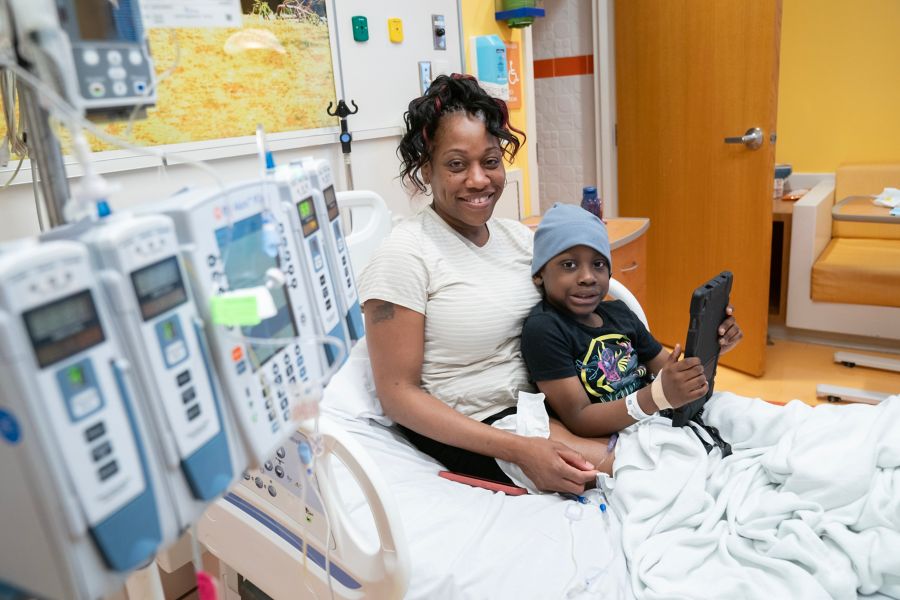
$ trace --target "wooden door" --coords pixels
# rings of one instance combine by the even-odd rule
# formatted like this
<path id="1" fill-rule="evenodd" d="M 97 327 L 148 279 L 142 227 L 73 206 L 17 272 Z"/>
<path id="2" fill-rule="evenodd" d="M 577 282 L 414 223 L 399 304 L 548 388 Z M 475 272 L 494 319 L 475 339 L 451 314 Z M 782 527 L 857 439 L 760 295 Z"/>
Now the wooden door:
<path id="1" fill-rule="evenodd" d="M 615 9 L 618 183 L 620 216 L 649 217 L 646 312 L 654 335 L 668 345 L 684 341 L 687 332 L 689 301 L 694 288 L 727 268 L 735 274 L 731 300 L 745 335 L 742 344 L 722 358 L 722 363 L 754 375 L 763 374 L 767 323 L 774 164 L 774 132 L 776 117 L 781 0 L 616 0 Z M 724 144 L 724 138 L 741 135 L 754 126 L 762 129 L 764 142 L 757 151 L 740 144 Z"/>

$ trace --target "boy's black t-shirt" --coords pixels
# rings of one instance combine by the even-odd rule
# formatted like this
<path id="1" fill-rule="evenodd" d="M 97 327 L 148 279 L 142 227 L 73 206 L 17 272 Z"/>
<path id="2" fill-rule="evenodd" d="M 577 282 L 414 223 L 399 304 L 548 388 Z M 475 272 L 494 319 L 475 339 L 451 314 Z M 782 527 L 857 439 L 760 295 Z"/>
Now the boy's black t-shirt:
<path id="1" fill-rule="evenodd" d="M 603 318 L 603 325 L 598 328 L 580 324 L 570 316 L 560 312 L 543 299 L 531 311 L 524 323 L 521 341 L 522 353 L 532 381 L 545 381 L 577 376 L 591 402 L 608 402 L 622 398 L 646 385 L 647 368 L 644 366 L 662 350 L 661 344 L 655 339 L 632 311 L 621 300 L 602 301 L 594 311 Z"/>

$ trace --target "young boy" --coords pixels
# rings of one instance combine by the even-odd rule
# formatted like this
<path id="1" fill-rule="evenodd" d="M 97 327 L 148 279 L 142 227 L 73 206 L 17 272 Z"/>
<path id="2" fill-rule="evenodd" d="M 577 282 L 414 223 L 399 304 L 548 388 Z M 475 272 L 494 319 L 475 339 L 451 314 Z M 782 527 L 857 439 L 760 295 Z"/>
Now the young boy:
<path id="1" fill-rule="evenodd" d="M 532 268 L 533 282 L 541 289 L 543 298 L 531 311 L 523 324 L 522 353 L 531 378 L 545 396 L 552 417 L 558 418 L 573 434 L 590 438 L 610 435 L 663 409 L 679 407 L 706 394 L 708 387 L 700 360 L 694 357 L 680 360 L 681 348 L 677 344 L 671 354 L 651 335 L 638 318 L 621 300 L 603 300 L 608 291 L 611 270 L 610 249 L 606 227 L 598 217 L 575 205 L 557 203 L 544 216 L 535 234 Z M 732 348 L 743 336 L 728 307 L 728 316 L 719 328 L 722 353 Z M 650 386 L 650 375 L 656 376 L 656 381 Z"/>

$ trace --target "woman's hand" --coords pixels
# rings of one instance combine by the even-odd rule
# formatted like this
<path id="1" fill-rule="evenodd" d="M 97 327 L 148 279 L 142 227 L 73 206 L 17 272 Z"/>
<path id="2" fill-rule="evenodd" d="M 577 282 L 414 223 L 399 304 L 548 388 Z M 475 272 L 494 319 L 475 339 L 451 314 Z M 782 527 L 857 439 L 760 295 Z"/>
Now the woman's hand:
<path id="1" fill-rule="evenodd" d="M 548 439 L 536 437 L 522 438 L 523 446 L 515 462 L 519 465 L 525 474 L 539 490 L 580 494 L 585 490 L 585 485 L 594 481 L 598 472 L 593 465 L 584 459 L 582 455 L 564 444 Z"/>
<path id="2" fill-rule="evenodd" d="M 719 336 L 720 354 L 724 354 L 736 346 L 743 337 L 743 332 L 733 316 L 734 312 L 733 306 L 728 305 L 726 309 L 726 317 L 720 325 L 718 330 Z"/>
<path id="3" fill-rule="evenodd" d="M 677 408 L 702 397 L 708 392 L 708 383 L 700 359 L 696 357 L 689 357 L 679 361 L 682 350 L 680 344 L 676 344 L 673 353 L 669 354 L 664 365 L 658 375 L 662 380 L 663 391 L 667 400 L 672 407 Z"/>

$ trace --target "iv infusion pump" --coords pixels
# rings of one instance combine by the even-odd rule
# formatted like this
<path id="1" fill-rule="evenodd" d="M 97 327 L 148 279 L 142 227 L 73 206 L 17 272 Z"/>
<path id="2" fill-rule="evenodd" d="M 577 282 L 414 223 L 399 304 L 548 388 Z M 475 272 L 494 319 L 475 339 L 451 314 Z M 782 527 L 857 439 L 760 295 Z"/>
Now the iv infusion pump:
<path id="1" fill-rule="evenodd" d="M 174 223 L 163 215 L 136 216 L 121 214 L 94 221 L 87 220 L 52 230 L 42 236 L 43 240 L 72 239 L 84 243 L 90 251 L 95 273 L 106 295 L 116 329 L 139 383 L 139 406 L 152 427 L 153 439 L 175 508 L 179 532 L 187 529 L 200 515 L 210 501 L 223 494 L 244 464 L 238 449 L 229 447 L 229 441 L 235 438 L 230 421 L 221 403 L 221 395 L 205 344 L 203 325 L 184 275 Z"/>
<path id="2" fill-rule="evenodd" d="M 154 70 L 144 32 L 139 2 L 134 0 L 4 0 L 14 26 L 18 54 L 43 81 L 55 83 L 58 92 L 71 104 L 91 115 L 106 118 L 127 118 L 136 105 L 143 109 L 156 103 Z"/>
<path id="3" fill-rule="evenodd" d="M 223 390 L 228 399 L 251 466 L 262 466 L 305 418 L 298 407 L 304 396 L 322 381 L 324 360 L 321 344 L 316 339 L 315 318 L 302 278 L 300 254 L 288 229 L 268 208 L 266 198 L 275 198 L 278 194 L 275 184 L 267 181 L 251 181 L 220 190 L 188 190 L 152 208 L 174 219 L 183 255 L 203 318 L 211 324 L 210 302 L 237 289 L 267 287 L 274 303 L 275 314 L 254 325 L 228 327 L 212 323 L 210 330 L 211 351 Z M 283 282 L 268 281 L 267 273 L 272 269 L 278 269 L 285 277 Z"/>
<path id="4" fill-rule="evenodd" d="M 155 87 L 152 83 L 154 72 L 144 34 L 139 4 L 132 0 L 55 0 L 60 23 L 70 39 L 79 93 L 88 113 L 128 113 L 134 105 L 153 106 L 156 101 Z"/>
<path id="5" fill-rule="evenodd" d="M 39 238 L 0 248 L 0 469 L 5 483 L 0 488 L 0 534 L 7 549 L 16 539 L 15 552 L 6 552 L 0 568 L 0 591 L 21 589 L 43 597 L 100 598 L 120 588 L 129 571 L 143 566 L 176 538 L 249 467 L 266 468 L 283 455 L 283 444 L 308 417 L 302 403 L 316 398 L 338 354 L 326 355 L 323 333 L 336 337 L 347 347 L 362 335 L 362 322 L 327 164 L 291 165 L 288 178 L 246 182 L 220 190 L 188 190 L 142 211 L 72 224 L 49 231 Z M 211 305 L 216 299 L 253 289 L 266 289 L 274 307 L 254 325 L 213 324 Z"/>
<path id="6" fill-rule="evenodd" d="M 349 252 L 339 211 L 333 175 L 330 164 L 327 160 L 309 158 L 302 160 L 301 165 L 308 175 L 313 190 L 316 209 L 322 220 L 324 238 L 329 250 L 325 254 L 329 262 L 330 269 L 339 290 L 336 295 L 351 341 L 356 342 L 365 336 L 362 314 Z"/>
<path id="7" fill-rule="evenodd" d="M 346 328 L 346 324 L 328 255 L 329 251 L 327 235 L 328 221 L 325 212 L 320 210 L 315 198 L 320 192 L 312 188 L 305 169 L 293 164 L 276 169 L 276 178 L 280 195 L 278 207 L 283 214 L 283 219 L 290 224 L 302 261 L 302 275 L 317 317 L 316 321 L 318 332 L 339 341 L 346 351 L 331 344 L 325 344 L 324 349 L 329 367 L 335 365 L 341 352 L 345 361 L 347 357 L 351 341 Z"/>
<path id="8" fill-rule="evenodd" d="M 161 545 L 174 540 L 175 526 L 157 458 L 149 447 L 148 425 L 137 408 L 132 373 L 112 326 L 112 316 L 92 272 L 88 251 L 82 244 L 66 241 L 32 243 L 0 253 L 0 421 L 0 470 L 5 476 L 0 491 L 0 527 L 6 548 L 0 568 L 0 583 L 47 597 L 100 597 L 121 586 L 127 572 L 150 562 Z"/>

